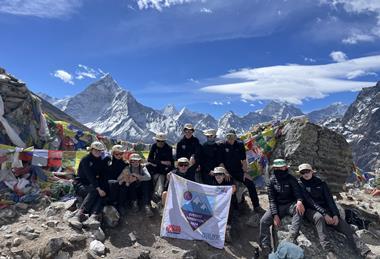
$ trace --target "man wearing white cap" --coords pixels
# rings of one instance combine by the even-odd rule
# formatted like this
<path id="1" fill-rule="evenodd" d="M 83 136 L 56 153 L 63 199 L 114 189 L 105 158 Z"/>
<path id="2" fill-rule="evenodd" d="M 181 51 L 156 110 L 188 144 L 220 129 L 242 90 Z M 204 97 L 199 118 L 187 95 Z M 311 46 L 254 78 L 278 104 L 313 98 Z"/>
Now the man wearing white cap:
<path id="1" fill-rule="evenodd" d="M 85 214 L 92 214 L 88 222 L 98 222 L 101 214 L 107 193 L 104 191 L 107 187 L 108 183 L 106 180 L 106 163 L 101 159 L 101 155 L 105 148 L 104 144 L 98 141 L 94 141 L 89 148 L 89 154 L 81 159 L 78 169 L 78 175 L 74 182 L 74 187 L 76 194 L 80 196 L 84 199 L 76 214 L 68 223 L 75 228 L 82 228 L 82 223 L 86 218 Z"/>
<path id="2" fill-rule="evenodd" d="M 147 161 L 148 161 L 147 169 L 148 169 L 153 179 L 154 188 L 153 199 L 156 203 L 160 199 L 165 186 L 166 176 L 170 171 L 174 169 L 174 160 L 173 156 L 172 147 L 166 143 L 166 134 L 160 132 L 153 138 L 155 142 L 151 147 L 148 157 Z"/>
<path id="3" fill-rule="evenodd" d="M 184 136 L 177 144 L 176 147 L 176 158 L 177 160 L 183 157 L 185 157 L 190 160 L 194 159 L 195 161 L 195 166 L 199 166 L 199 159 L 201 148 L 200 142 L 199 141 L 193 134 L 195 130 L 192 124 L 188 123 L 186 123 L 183 130 Z"/>

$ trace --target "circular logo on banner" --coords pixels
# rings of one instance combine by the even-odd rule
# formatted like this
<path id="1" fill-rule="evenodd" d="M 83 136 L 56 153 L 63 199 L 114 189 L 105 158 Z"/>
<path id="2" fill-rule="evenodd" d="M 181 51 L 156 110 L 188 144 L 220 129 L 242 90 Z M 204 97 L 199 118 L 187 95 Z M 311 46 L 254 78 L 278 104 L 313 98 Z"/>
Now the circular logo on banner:
<path id="1" fill-rule="evenodd" d="M 184 194 L 184 199 L 188 201 L 190 201 L 192 198 L 192 193 L 188 191 L 187 190 Z"/>

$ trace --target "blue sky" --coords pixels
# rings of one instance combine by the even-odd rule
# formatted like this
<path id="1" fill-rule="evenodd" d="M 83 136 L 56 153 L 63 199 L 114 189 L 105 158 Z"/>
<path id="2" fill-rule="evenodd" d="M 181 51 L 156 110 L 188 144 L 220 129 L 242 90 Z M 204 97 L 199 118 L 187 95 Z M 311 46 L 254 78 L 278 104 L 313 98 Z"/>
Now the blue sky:
<path id="1" fill-rule="evenodd" d="M 77 94 L 104 73 L 110 73 L 119 84 L 131 92 L 142 104 L 159 109 L 170 103 L 179 108 L 185 106 L 192 110 L 209 113 L 217 117 L 230 110 L 242 115 L 260 108 L 271 99 L 293 102 L 306 112 L 323 107 L 334 102 L 352 103 L 361 87 L 371 86 L 379 80 L 380 66 L 380 0 L 233 0 L 229 1 L 213 0 L 64 0 L 0 0 L 0 24 L 2 28 L 0 44 L 0 65 L 25 82 L 32 91 L 45 93 L 60 98 Z"/>

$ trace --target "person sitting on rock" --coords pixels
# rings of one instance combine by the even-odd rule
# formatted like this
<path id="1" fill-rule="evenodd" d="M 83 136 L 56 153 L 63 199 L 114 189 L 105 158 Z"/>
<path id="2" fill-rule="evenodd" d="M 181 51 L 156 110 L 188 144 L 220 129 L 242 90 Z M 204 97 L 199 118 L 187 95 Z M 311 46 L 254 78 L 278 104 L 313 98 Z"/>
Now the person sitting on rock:
<path id="1" fill-rule="evenodd" d="M 233 190 L 233 193 L 237 192 L 236 191 L 236 185 L 233 184 L 233 180 L 232 179 L 225 169 L 226 168 L 220 167 L 215 167 L 210 173 L 211 178 L 210 183 L 210 185 L 219 186 L 232 186 Z M 231 242 L 232 241 L 231 236 L 231 225 L 232 219 L 233 207 L 232 203 L 237 203 L 235 194 L 233 194 L 230 207 L 229 212 L 226 231 L 225 237 L 225 241 L 227 242 Z"/>
<path id="2" fill-rule="evenodd" d="M 107 193 L 104 191 L 108 188 L 108 184 L 106 180 L 106 164 L 101 158 L 101 153 L 105 150 L 105 146 L 99 140 L 91 143 L 89 150 L 89 154 L 81 159 L 78 169 L 78 175 L 74 181 L 74 188 L 77 195 L 83 198 L 83 201 L 75 216 L 71 218 L 69 222 L 74 228 L 82 228 L 82 223 L 86 218 L 85 214 L 91 214 L 91 216 L 87 222 L 90 225 L 100 225 L 100 217 L 105 201 Z"/>
<path id="3" fill-rule="evenodd" d="M 274 172 L 270 179 L 267 187 L 269 203 L 269 208 L 260 220 L 260 232 L 259 239 L 263 257 L 261 258 L 267 258 L 271 250 L 271 244 L 270 227 L 273 225 L 278 228 L 281 224 L 281 219 L 287 215 L 292 216 L 292 223 L 289 232 L 289 236 L 285 239 L 290 242 L 295 243 L 298 236 L 300 227 L 302 222 L 303 215 L 305 211 L 301 189 L 297 181 L 297 179 L 288 172 L 288 167 L 284 159 L 275 159 L 272 166 Z"/>
<path id="4" fill-rule="evenodd" d="M 110 204 L 116 205 L 116 209 L 118 210 L 121 215 L 125 215 L 126 207 L 127 192 L 128 190 L 126 186 L 118 181 L 118 177 L 120 176 L 122 172 L 128 165 L 123 159 L 123 156 L 125 152 L 123 146 L 119 145 L 114 145 L 111 150 L 111 158 L 108 157 L 104 159 L 107 165 L 107 169 L 108 191 L 109 195 L 108 200 Z"/>
<path id="5" fill-rule="evenodd" d="M 339 211 L 327 184 L 321 179 L 314 175 L 315 172 L 310 164 L 305 163 L 298 166 L 298 172 L 301 176 L 299 180 L 299 183 L 302 188 L 303 194 L 305 198 L 305 204 L 307 208 L 305 214 L 306 218 L 313 223 L 316 228 L 322 248 L 327 252 L 327 259 L 333 259 L 337 258 L 334 250 L 328 238 L 327 229 L 327 225 L 344 234 L 347 238 L 351 246 L 356 248 L 361 255 L 365 258 L 375 258 L 368 247 L 362 243 L 358 242 L 358 238 L 350 225 L 344 220 L 341 221 Z"/>
<path id="6" fill-rule="evenodd" d="M 177 160 L 177 168 L 169 173 L 167 175 L 167 179 L 169 180 L 171 174 L 175 174 L 186 179 L 191 181 L 195 181 L 195 177 L 196 167 L 194 159 L 189 160 L 189 159 L 185 157 L 182 157 Z M 167 193 L 168 185 L 165 185 L 165 190 L 162 195 L 162 201 L 159 205 L 160 214 L 161 212 L 162 208 L 165 204 Z"/>
<path id="7" fill-rule="evenodd" d="M 152 175 L 154 187 L 153 199 L 156 203 L 161 199 L 162 193 L 163 193 L 166 181 L 166 176 L 170 171 L 174 169 L 174 161 L 173 156 L 172 147 L 166 143 L 166 134 L 162 133 L 157 133 L 153 140 L 157 141 L 151 147 L 148 157 L 148 163 L 147 168 L 151 175 Z"/>
<path id="8" fill-rule="evenodd" d="M 139 211 L 138 196 L 142 196 L 142 203 L 146 216 L 153 217 L 154 215 L 151 209 L 151 176 L 149 173 L 147 168 L 141 163 L 142 159 L 140 155 L 136 153 L 132 153 L 129 158 L 129 166 L 125 168 L 122 174 L 123 176 L 122 183 L 124 180 L 129 187 L 128 193 L 132 202 L 132 211 L 136 213 Z"/>

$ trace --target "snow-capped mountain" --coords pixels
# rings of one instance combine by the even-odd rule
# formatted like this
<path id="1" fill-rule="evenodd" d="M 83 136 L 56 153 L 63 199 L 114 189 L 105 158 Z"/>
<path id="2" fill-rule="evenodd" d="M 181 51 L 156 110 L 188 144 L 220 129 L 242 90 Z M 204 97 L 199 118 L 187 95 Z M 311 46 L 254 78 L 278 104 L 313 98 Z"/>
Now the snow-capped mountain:
<path id="1" fill-rule="evenodd" d="M 319 124 L 323 124 L 326 122 L 332 120 L 330 119 L 342 118 L 349 106 L 340 102 L 336 102 L 338 103 L 334 103 L 323 109 L 313 111 L 307 114 L 307 116 L 311 122 Z"/>
<path id="2" fill-rule="evenodd" d="M 304 113 L 293 105 L 285 102 L 271 101 L 264 108 L 261 112 L 261 115 L 269 116 L 273 118 L 275 120 L 283 120 L 291 118 L 291 117 L 304 115 Z"/>
<path id="3" fill-rule="evenodd" d="M 178 113 L 178 112 L 174 105 L 170 104 L 168 104 L 165 108 L 161 110 L 162 115 L 166 116 L 167 117 L 174 117 L 179 114 Z"/>
<path id="4" fill-rule="evenodd" d="M 380 80 L 375 86 L 362 89 L 357 98 L 349 107 L 341 120 L 341 124 L 340 131 L 352 145 L 354 159 L 359 167 L 365 170 L 375 170 L 376 168 L 380 168 Z"/>
<path id="5" fill-rule="evenodd" d="M 58 101 L 60 99 L 53 97 L 52 97 L 44 93 L 40 92 L 36 93 L 36 95 L 40 97 L 46 101 L 54 105 L 54 103 Z"/>

